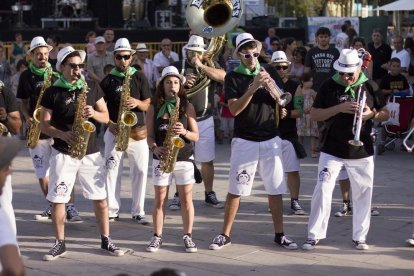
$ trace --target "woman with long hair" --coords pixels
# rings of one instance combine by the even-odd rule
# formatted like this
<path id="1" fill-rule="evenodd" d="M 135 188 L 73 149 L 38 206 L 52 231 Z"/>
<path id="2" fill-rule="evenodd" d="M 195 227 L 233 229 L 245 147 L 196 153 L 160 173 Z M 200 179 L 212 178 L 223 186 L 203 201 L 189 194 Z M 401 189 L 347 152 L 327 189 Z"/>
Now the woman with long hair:
<path id="1" fill-rule="evenodd" d="M 149 108 L 147 112 L 147 131 L 148 135 L 147 139 L 148 145 L 153 154 L 153 161 L 152 176 L 155 192 L 153 211 L 152 210 L 154 235 L 151 239 L 146 249 L 148 252 L 155 252 L 162 246 L 162 234 L 165 212 L 165 208 L 167 204 L 169 187 L 174 179 L 180 199 L 184 231 L 183 238 L 186 252 L 191 253 L 196 252 L 197 248 L 192 239 L 192 230 L 194 218 L 194 208 L 192 198 L 192 188 L 195 181 L 194 177 L 193 152 L 193 142 L 198 141 L 199 137 L 194 106 L 188 100 L 183 85 L 186 79 L 180 75 L 176 67 L 172 66 L 164 68 Z M 180 149 L 175 164 L 173 171 L 170 173 L 163 172 L 159 161 L 166 158 L 167 150 L 164 146 L 170 124 L 170 120 L 176 111 L 176 105 L 179 98 L 178 119 L 172 126 L 173 136 L 180 136 L 184 141 L 184 147 Z"/>

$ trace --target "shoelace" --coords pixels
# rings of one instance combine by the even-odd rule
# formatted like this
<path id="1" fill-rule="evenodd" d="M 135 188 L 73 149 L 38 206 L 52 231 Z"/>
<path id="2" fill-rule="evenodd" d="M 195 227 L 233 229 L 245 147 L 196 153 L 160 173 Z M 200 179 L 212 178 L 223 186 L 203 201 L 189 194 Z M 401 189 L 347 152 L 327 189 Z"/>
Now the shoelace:
<path id="1" fill-rule="evenodd" d="M 225 236 L 221 235 L 220 235 L 216 237 L 213 241 L 214 244 L 224 245 L 226 240 Z"/>
<path id="2" fill-rule="evenodd" d="M 191 238 L 187 235 L 185 236 L 184 237 L 184 241 L 185 245 L 187 248 L 191 248 L 195 247 L 195 243 L 191 240 L 193 239 Z"/>
<path id="3" fill-rule="evenodd" d="M 298 201 L 293 201 L 292 205 L 293 209 L 298 210 L 302 210 L 301 206 L 299 205 Z"/>
<path id="4" fill-rule="evenodd" d="M 69 207 L 67 210 L 67 211 L 70 215 L 71 217 L 75 217 L 79 216 L 79 215 L 77 211 L 74 207 Z"/>
<path id="5" fill-rule="evenodd" d="M 218 203 L 218 201 L 215 195 L 215 193 L 208 193 L 207 195 L 208 199 L 214 203 Z"/>
<path id="6" fill-rule="evenodd" d="M 115 246 L 115 245 L 109 237 L 106 242 L 107 244 L 107 250 L 113 252 L 117 250 L 119 250 L 119 248 Z"/>
<path id="7" fill-rule="evenodd" d="M 161 240 L 161 238 L 157 237 L 154 236 L 151 240 L 151 241 L 148 247 L 155 247 L 153 248 L 159 247 Z"/>
<path id="8" fill-rule="evenodd" d="M 286 236 L 283 236 L 281 239 L 281 244 L 284 245 L 282 244 L 289 245 L 292 243 L 293 243 L 293 241 L 288 239 Z"/>
<path id="9" fill-rule="evenodd" d="M 61 247 L 63 243 L 62 241 L 55 241 L 55 243 L 51 250 L 49 251 L 49 255 L 55 256 L 61 248 Z"/>

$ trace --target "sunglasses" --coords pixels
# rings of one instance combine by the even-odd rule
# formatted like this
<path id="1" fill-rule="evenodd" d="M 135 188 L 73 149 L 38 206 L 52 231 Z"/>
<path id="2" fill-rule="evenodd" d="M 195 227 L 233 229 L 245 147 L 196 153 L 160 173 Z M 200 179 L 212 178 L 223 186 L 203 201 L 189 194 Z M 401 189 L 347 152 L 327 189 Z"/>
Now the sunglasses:
<path id="1" fill-rule="evenodd" d="M 240 52 L 238 53 L 246 59 L 249 59 L 253 57 L 257 58 L 259 55 L 259 53 L 258 52 L 252 53 L 242 53 Z"/>
<path id="2" fill-rule="evenodd" d="M 80 63 L 81 64 L 72 63 L 67 64 L 72 68 L 70 69 L 76 69 L 78 67 L 81 69 L 83 69 L 85 65 L 86 64 Z"/>
<path id="3" fill-rule="evenodd" d="M 286 70 L 290 67 L 288 66 L 275 66 L 276 70 L 283 70 L 281 69 Z"/>
<path id="4" fill-rule="evenodd" d="M 348 77 L 351 77 L 355 74 L 353 73 L 347 73 L 343 72 L 339 72 L 337 73 L 341 76 L 345 76 L 344 75 Z"/>
<path id="5" fill-rule="evenodd" d="M 118 60 L 123 60 L 121 59 L 128 60 L 131 58 L 131 55 L 117 55 L 114 57 Z"/>

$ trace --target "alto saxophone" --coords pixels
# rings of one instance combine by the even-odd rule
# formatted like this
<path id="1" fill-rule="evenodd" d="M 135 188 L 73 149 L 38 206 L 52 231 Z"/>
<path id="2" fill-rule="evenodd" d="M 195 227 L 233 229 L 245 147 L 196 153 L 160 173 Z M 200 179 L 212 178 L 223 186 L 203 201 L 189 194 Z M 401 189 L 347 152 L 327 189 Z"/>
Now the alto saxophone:
<path id="1" fill-rule="evenodd" d="M 161 158 L 160 163 L 160 170 L 166 173 L 171 173 L 174 169 L 178 154 L 180 149 L 184 147 L 185 143 L 184 140 L 174 133 L 173 126 L 178 122 L 179 118 L 179 112 L 180 100 L 178 96 L 176 96 L 176 102 L 175 107 L 170 117 L 169 125 L 168 126 L 166 136 L 163 145 L 164 148 L 166 148 L 166 154 Z"/>
<path id="2" fill-rule="evenodd" d="M 74 145 L 69 146 L 69 153 L 71 157 L 79 160 L 83 158 L 86 154 L 88 143 L 90 136 L 90 134 L 96 131 L 95 125 L 87 120 L 84 119 L 83 115 L 83 111 L 86 104 L 87 94 L 89 89 L 85 80 L 79 76 L 79 77 L 84 83 L 84 87 L 79 95 L 77 99 L 75 117 L 74 123 L 72 127 L 72 132 L 74 133 L 76 141 Z"/>
<path id="3" fill-rule="evenodd" d="M 0 136 L 2 136 L 6 133 L 8 133 L 8 129 L 5 124 L 0 123 Z M 0 95 L 2 94 L 4 86 L 4 84 L 0 79 Z"/>
<path id="4" fill-rule="evenodd" d="M 122 93 L 121 96 L 117 123 L 119 130 L 118 135 L 117 133 L 115 144 L 116 142 L 116 151 L 125 151 L 128 147 L 129 140 L 131 129 L 131 127 L 137 123 L 138 119 L 134 112 L 128 110 L 125 106 L 127 100 L 130 96 L 130 82 L 132 75 L 127 72 L 123 83 Z"/>
<path id="5" fill-rule="evenodd" d="M 33 149 L 37 144 L 41 133 L 40 124 L 40 118 L 41 108 L 40 103 L 46 89 L 51 86 L 52 76 L 53 78 L 53 72 L 51 68 L 51 66 L 48 70 L 48 76 L 46 80 L 44 80 L 44 82 L 40 91 L 33 115 L 31 119 L 30 120 L 31 123 L 29 128 L 27 132 L 27 147 L 31 148 Z"/>

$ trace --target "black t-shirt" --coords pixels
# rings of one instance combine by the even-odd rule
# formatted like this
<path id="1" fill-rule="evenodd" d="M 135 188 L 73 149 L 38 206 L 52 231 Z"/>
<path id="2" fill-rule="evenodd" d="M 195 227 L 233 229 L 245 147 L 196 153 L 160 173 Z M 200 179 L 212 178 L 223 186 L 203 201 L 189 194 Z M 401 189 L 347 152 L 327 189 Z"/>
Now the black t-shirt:
<path id="1" fill-rule="evenodd" d="M 123 84 L 124 78 L 119 77 L 111 74 L 109 74 L 101 81 L 100 85 L 103 91 L 105 100 L 108 108 L 110 120 L 116 123 L 118 119 L 119 110 L 120 106 L 121 94 L 123 90 Z M 151 97 L 151 93 L 150 91 L 148 82 L 144 74 L 138 71 L 131 77 L 130 86 L 130 96 L 136 99 L 143 101 Z M 138 123 L 132 128 L 145 125 L 145 112 L 136 107 L 130 111 L 132 111 L 136 114 L 138 118 Z"/>
<path id="2" fill-rule="evenodd" d="M 39 96 L 39 95 L 44 83 L 44 77 L 36 74 L 32 73 L 30 69 L 28 69 L 21 73 L 17 90 L 17 98 L 24 100 L 25 99 L 29 99 L 29 114 L 33 115 Z M 40 139 L 46 139 L 50 137 L 42 133 L 41 132 Z M 52 78 L 52 85 L 57 78 L 54 75 Z"/>
<path id="3" fill-rule="evenodd" d="M 279 135 L 279 131 L 276 127 L 275 120 L 275 110 L 276 102 L 269 93 L 264 89 L 259 89 L 253 96 L 246 108 L 235 117 L 234 126 L 234 137 L 238 137 L 247 140 L 259 142 L 271 139 Z M 228 73 L 225 78 L 225 100 L 240 98 L 247 90 L 249 85 L 253 82 L 254 77 L 245 75 L 233 71 Z"/>
<path id="4" fill-rule="evenodd" d="M 162 146 L 166 137 L 168 127 L 169 123 L 169 119 L 157 118 L 158 111 L 154 106 L 154 125 L 155 141 L 158 146 Z M 193 153 L 193 145 L 185 136 L 179 135 L 185 142 L 185 146 L 180 149 L 177 157 L 177 161 L 189 161 L 189 159 Z M 188 129 L 187 118 L 185 114 L 180 113 L 179 120 L 183 125 L 184 129 Z M 154 159 L 159 159 L 154 153 L 153 155 Z"/>
<path id="5" fill-rule="evenodd" d="M 270 75 L 275 81 L 278 86 L 285 92 L 291 93 L 293 99 L 284 107 L 288 110 L 294 110 L 294 97 L 296 90 L 300 83 L 290 79 L 289 78 L 285 84 L 277 72 L 274 67 L 268 66 L 264 66 Z M 289 118 L 281 119 L 280 117 L 279 124 L 279 129 L 281 138 L 284 139 L 298 138 L 297 131 L 296 122 L 296 118 Z"/>
<path id="6" fill-rule="evenodd" d="M 375 49 L 373 42 L 369 42 L 371 43 L 368 43 L 368 50 L 372 57 L 372 66 L 373 64 L 372 78 L 375 80 L 383 78 L 388 72 L 384 69 L 380 66 L 388 62 L 391 58 L 392 50 L 388 44 L 383 44 L 379 47 Z"/>
<path id="7" fill-rule="evenodd" d="M 3 87 L 0 91 L 0 107 L 5 108 L 7 114 L 8 113 L 18 111 L 19 109 L 18 103 L 15 96 L 12 92 L 8 87 L 3 86 Z M 7 133 L 2 134 L 5 135 L 7 135 Z"/>
<path id="8" fill-rule="evenodd" d="M 329 49 L 323 50 L 318 47 L 314 47 L 309 50 L 305 58 L 305 66 L 310 67 L 313 75 L 313 89 L 318 92 L 321 85 L 323 81 L 333 76 L 335 72 L 333 68 L 333 63 L 338 59 L 340 54 L 338 50 L 334 46 L 329 46 Z"/>
<path id="9" fill-rule="evenodd" d="M 350 159 L 358 159 L 367 157 L 373 155 L 373 144 L 370 135 L 372 128 L 372 120 L 366 121 L 361 128 L 360 139 L 364 144 L 363 146 L 359 147 L 350 145 L 347 141 L 354 139 L 353 129 L 354 114 L 339 113 L 334 116 L 326 120 L 324 124 L 329 125 L 325 142 L 322 146 L 321 151 L 339 158 Z M 333 80 L 329 79 L 323 83 L 315 99 L 313 106 L 315 108 L 328 108 L 339 104 L 346 101 L 350 101 L 354 100 L 349 93 L 345 93 L 345 87 L 338 84 Z M 366 82 L 363 87 L 362 91 L 366 91 L 367 98 L 366 103 L 371 109 L 374 108 L 378 110 L 385 106 L 385 101 L 381 93 L 374 92 L 371 86 Z M 356 97 L 359 89 L 357 86 L 355 89 Z"/>
<path id="10" fill-rule="evenodd" d="M 213 115 L 214 103 L 214 92 L 218 83 L 212 80 L 209 85 L 209 86 L 190 97 L 189 98 L 190 103 L 192 103 L 195 109 L 197 119 L 199 119 Z M 183 76 L 190 74 L 197 74 L 195 67 L 194 67 L 185 60 L 184 69 L 183 71 L 183 60 L 175 62 L 174 65 Z M 213 62 L 216 68 L 221 68 L 217 62 Z"/>
<path id="11" fill-rule="evenodd" d="M 70 131 L 74 122 L 78 97 L 81 91 L 81 90 L 68 91 L 67 89 L 54 86 L 50 86 L 45 92 L 43 98 L 42 96 L 41 104 L 44 108 L 49 109 L 53 112 L 50 124 L 57 129 L 64 131 Z M 103 94 L 96 89 L 88 91 L 86 103 L 94 107 L 99 99 L 103 98 Z M 60 152 L 65 154 L 69 154 L 69 147 L 67 143 L 59 138 L 54 138 L 54 142 L 53 147 Z M 90 154 L 98 152 L 99 148 L 96 142 L 96 132 L 90 134 L 90 136 L 86 154 Z"/>
<path id="12" fill-rule="evenodd" d="M 380 89 L 393 90 L 399 90 L 399 91 L 408 89 L 409 88 L 407 80 L 402 74 L 398 74 L 397 76 L 393 76 L 390 74 L 386 74 L 381 80 L 380 85 Z"/>

